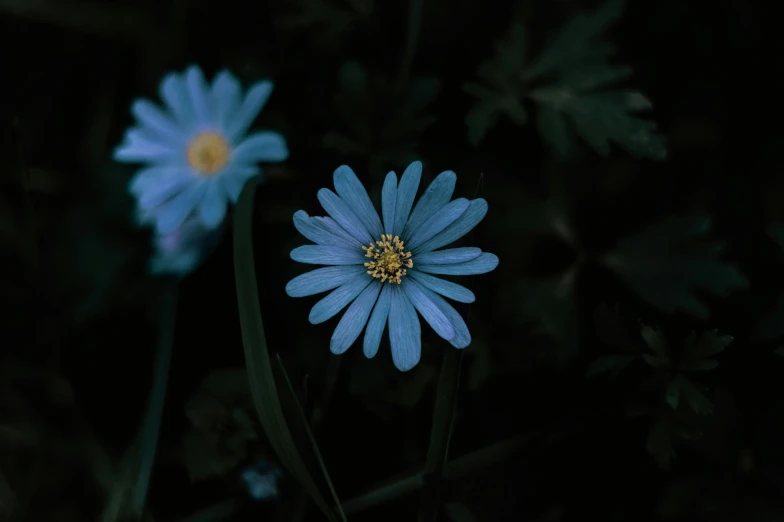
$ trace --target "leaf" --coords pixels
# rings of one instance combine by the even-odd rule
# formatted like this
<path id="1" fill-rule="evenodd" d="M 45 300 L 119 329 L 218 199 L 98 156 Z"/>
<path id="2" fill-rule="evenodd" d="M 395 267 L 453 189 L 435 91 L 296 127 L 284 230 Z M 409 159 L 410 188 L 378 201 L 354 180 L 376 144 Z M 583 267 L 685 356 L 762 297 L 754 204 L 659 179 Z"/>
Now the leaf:
<path id="1" fill-rule="evenodd" d="M 677 410 L 682 398 L 688 406 L 695 414 L 703 416 L 711 414 L 713 410 L 713 406 L 705 396 L 702 390 L 686 377 L 682 375 L 678 375 L 666 384 L 666 398 L 667 402 L 673 410 Z"/>
<path id="2" fill-rule="evenodd" d="M 452 502 L 444 504 L 444 510 L 448 520 L 452 522 L 478 522 L 479 520 L 465 504 L 461 502 Z"/>
<path id="3" fill-rule="evenodd" d="M 258 295 L 252 234 L 252 226 L 254 195 L 256 186 L 255 180 L 250 180 L 244 187 L 237 205 L 234 226 L 234 255 L 236 286 L 244 351 L 250 386 L 253 399 L 259 419 L 273 449 L 282 463 L 293 477 L 311 497 L 328 519 L 335 522 L 335 516 L 321 494 L 300 455 L 287 424 L 278 395 L 268 349 L 266 343 Z"/>
<path id="4" fill-rule="evenodd" d="M 651 103 L 641 93 L 631 90 L 604 90 L 631 76 L 631 68 L 608 63 L 613 48 L 597 40 L 610 24 L 620 18 L 622 7 L 621 0 L 610 0 L 592 12 L 581 12 L 565 23 L 530 65 L 525 62 L 526 45 L 525 30 L 516 24 L 511 27 L 506 39 L 497 43 L 494 55 L 480 65 L 477 74 L 482 83 L 465 83 L 463 90 L 479 99 L 466 116 L 469 140 L 475 147 L 503 113 L 519 126 L 528 120 L 522 100 L 529 99 L 537 104 L 537 128 L 543 140 L 553 148 L 561 159 L 570 159 L 575 153 L 575 132 L 601 156 L 608 156 L 614 142 L 635 156 L 662 160 L 666 155 L 666 148 L 653 123 L 639 118 L 632 114 L 651 109 Z"/>
<path id="5" fill-rule="evenodd" d="M 640 297 L 666 312 L 683 311 L 703 319 L 711 315 L 708 309 L 694 293 L 699 290 L 722 298 L 734 290 L 748 288 L 748 281 L 735 265 L 721 260 L 717 257 L 724 250 L 724 243 L 719 241 L 699 241 L 707 235 L 710 229 L 710 219 L 704 215 L 684 218 L 673 218 L 653 226 L 630 238 L 621 241 L 613 250 L 602 257 L 601 262 L 625 280 Z"/>
<path id="6" fill-rule="evenodd" d="M 641 330 L 641 336 L 646 344 L 654 353 L 654 355 L 647 354 L 643 354 L 643 359 L 651 366 L 655 368 L 667 367 L 670 363 L 670 359 L 668 353 L 668 343 L 666 338 L 660 328 L 646 325 L 642 325 Z"/>
<path id="7" fill-rule="evenodd" d="M 609 373 L 616 375 L 632 362 L 636 359 L 636 357 L 627 355 L 613 355 L 611 356 L 601 357 L 592 363 L 586 373 L 586 377 L 592 377 L 604 373 Z"/>
<path id="8" fill-rule="evenodd" d="M 690 371 L 704 371 L 712 369 L 718 366 L 718 362 L 709 358 L 721 352 L 733 341 L 733 337 L 728 335 L 719 334 L 717 330 L 711 330 L 703 333 L 697 341 L 694 340 L 694 334 L 690 335 L 684 342 L 684 350 L 677 367 L 683 370 Z"/>
<path id="9" fill-rule="evenodd" d="M 547 279 L 522 279 L 510 289 L 515 295 L 522 296 L 518 313 L 522 319 L 534 321 L 537 325 L 536 332 L 543 334 L 551 338 L 559 348 L 558 355 L 563 358 L 570 356 L 577 351 L 577 323 L 575 291 L 574 287 L 578 271 L 574 266 L 561 274 Z"/>

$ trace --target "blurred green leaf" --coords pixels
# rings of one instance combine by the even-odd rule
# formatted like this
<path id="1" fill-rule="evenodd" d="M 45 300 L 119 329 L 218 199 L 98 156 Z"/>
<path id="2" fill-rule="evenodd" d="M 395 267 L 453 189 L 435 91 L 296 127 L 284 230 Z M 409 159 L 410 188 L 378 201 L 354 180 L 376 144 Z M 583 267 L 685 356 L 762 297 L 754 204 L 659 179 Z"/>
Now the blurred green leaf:
<path id="1" fill-rule="evenodd" d="M 684 411 L 681 407 L 676 411 L 669 408 L 660 413 L 651 426 L 646 442 L 646 448 L 661 467 L 666 469 L 670 467 L 672 458 L 676 456 L 674 444 L 676 440 L 694 441 L 702 437 L 702 432 L 698 426 L 698 420 L 691 411 Z"/>
<path id="2" fill-rule="evenodd" d="M 257 413 L 263 428 L 281 462 L 295 479 L 308 493 L 327 518 L 332 521 L 336 520 L 334 513 L 326 503 L 301 457 L 286 422 L 278 394 L 264 333 L 258 294 L 258 285 L 255 272 L 255 259 L 252 238 L 252 224 L 256 184 L 255 179 L 247 182 L 238 201 L 234 225 L 234 256 L 236 284 L 243 343 L 250 387 Z"/>
<path id="3" fill-rule="evenodd" d="M 616 143 L 634 156 L 661 159 L 667 155 L 663 139 L 656 133 L 656 125 L 632 114 L 651 109 L 651 103 L 638 91 L 604 89 L 631 77 L 631 68 L 609 64 L 613 47 L 598 40 L 610 24 L 620 18 L 623 2 L 619 0 L 609 0 L 594 11 L 578 13 L 550 39 L 541 53 L 531 63 L 526 63 L 526 30 L 517 23 L 512 26 L 506 39 L 497 43 L 494 55 L 481 64 L 477 72 L 482 83 L 466 83 L 463 90 L 479 99 L 466 117 L 470 142 L 476 147 L 502 114 L 518 125 L 527 123 L 527 114 L 522 101 L 527 98 L 537 104 L 537 128 L 544 141 L 554 148 L 560 159 L 571 159 L 575 150 L 575 133 L 601 156 L 609 155 L 611 143 Z"/>
<path id="4" fill-rule="evenodd" d="M 451 522 L 478 522 L 479 520 L 463 502 L 451 502 L 444 505 L 444 510 L 447 517 Z"/>
<path id="5" fill-rule="evenodd" d="M 653 355 L 649 354 L 643 354 L 643 359 L 651 366 L 655 368 L 662 368 L 670 365 L 670 359 L 668 353 L 668 343 L 666 338 L 660 328 L 646 325 L 642 325 L 641 330 L 641 336 L 649 349 L 653 350 Z"/>
<path id="6" fill-rule="evenodd" d="M 703 319 L 710 315 L 708 308 L 699 300 L 695 292 L 699 291 L 722 297 L 735 290 L 747 288 L 749 282 L 734 264 L 722 261 L 718 257 L 725 247 L 722 241 L 700 241 L 710 232 L 711 220 L 704 216 L 673 218 L 653 226 L 630 238 L 621 241 L 614 250 L 601 257 L 603 264 L 614 271 L 632 287 L 640 297 L 666 312 L 683 311 Z"/>
<path id="7" fill-rule="evenodd" d="M 709 415 L 713 409 L 712 405 L 704 394 L 702 389 L 697 386 L 690 380 L 684 376 L 679 374 L 666 384 L 666 402 L 676 411 L 682 398 L 691 410 L 698 415 Z"/>
<path id="8" fill-rule="evenodd" d="M 611 356 L 601 357 L 591 364 L 586 374 L 587 377 L 591 377 L 605 373 L 610 373 L 615 376 L 637 358 L 629 355 L 613 355 Z"/>
<path id="9" fill-rule="evenodd" d="M 711 370 L 718 366 L 718 362 L 710 358 L 720 353 L 733 341 L 733 337 L 728 335 L 721 334 L 716 330 L 705 331 L 697 340 L 693 331 L 683 343 L 683 350 L 677 366 L 682 370 L 689 371 L 700 371 Z"/>

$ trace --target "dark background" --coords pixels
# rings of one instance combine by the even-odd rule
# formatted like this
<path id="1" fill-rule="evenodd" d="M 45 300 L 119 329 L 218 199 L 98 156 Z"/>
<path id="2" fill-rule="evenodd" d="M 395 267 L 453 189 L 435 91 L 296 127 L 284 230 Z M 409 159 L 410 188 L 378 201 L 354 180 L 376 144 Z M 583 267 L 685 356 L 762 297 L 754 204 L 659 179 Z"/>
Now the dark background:
<path id="1" fill-rule="evenodd" d="M 509 438 L 515 450 L 473 465 L 461 478 L 440 486 L 445 503 L 462 503 L 480 520 L 572 521 L 577 520 L 781 520 L 784 516 L 784 425 L 783 360 L 776 352 L 777 298 L 784 290 L 784 255 L 768 233 L 770 224 L 784 219 L 778 68 L 777 21 L 760 1 L 631 2 L 605 39 L 617 45 L 617 61 L 635 68 L 629 84 L 649 97 L 670 153 L 665 161 L 637 160 L 616 147 L 606 159 L 586 147 L 570 162 L 558 161 L 532 124 L 517 126 L 503 117 L 476 149 L 468 143 L 465 117 L 475 100 L 461 90 L 514 20 L 525 23 L 534 53 L 578 9 L 596 7 L 595 1 L 424 1 L 422 28 L 412 56 L 410 75 L 439 78 L 438 98 L 422 112 L 437 118 L 424 132 L 404 136 L 411 148 L 385 142 L 378 132 L 400 105 L 375 94 L 380 111 L 347 117 L 335 102 L 341 67 L 351 59 L 388 85 L 399 79 L 407 36 L 408 3 L 376 0 L 307 2 L 331 7 L 335 13 L 300 28 L 290 16 L 302 11 L 293 1 L 189 0 L 96 2 L 0 0 L 0 240 L 2 247 L 2 375 L 0 401 L 0 503 L 13 520 L 95 520 L 114 486 L 99 462 L 118 459 L 133 441 L 151 383 L 157 303 L 164 281 L 144 275 L 151 234 L 130 227 L 131 200 L 123 190 L 134 168 L 112 164 L 109 154 L 132 122 L 128 106 L 138 96 L 154 98 L 161 75 L 197 62 L 208 76 L 227 66 L 247 84 L 269 76 L 276 88 L 256 125 L 284 133 L 291 149 L 289 161 L 266 168 L 266 183 L 257 191 L 254 235 L 260 298 L 269 348 L 279 353 L 308 413 L 317 411 L 313 428 L 341 501 L 348 501 L 392 477 L 417 471 L 426 457 L 441 350 L 452 348 L 423 326 L 423 361 L 404 375 L 393 369 L 387 344 L 371 362 L 354 346 L 337 363 L 327 344 L 336 320 L 314 327 L 306 319 L 315 298 L 291 299 L 284 293 L 285 282 L 305 269 L 288 259 L 290 249 L 304 242 L 289 220 L 298 208 L 318 215 L 317 189 L 330 186 L 333 168 L 349 163 L 376 198 L 383 174 L 394 168 L 399 174 L 414 153 L 425 162 L 424 181 L 447 169 L 458 173 L 457 197 L 486 197 L 490 210 L 471 242 L 501 258 L 499 269 L 464 282 L 477 294 L 476 304 L 459 307 L 475 339 L 463 357 L 457 419 L 449 451 L 452 459 Z M 174 521 L 235 498 L 234 520 L 293 520 L 303 497 L 291 478 L 281 480 L 281 497 L 259 505 L 245 499 L 237 473 L 259 459 L 276 462 L 262 436 L 247 449 L 224 448 L 234 426 L 216 436 L 222 448 L 190 449 L 184 442 L 197 429 L 186 415 L 186 406 L 212 371 L 243 366 L 230 229 L 199 271 L 181 282 L 174 353 L 159 451 L 148 504 L 155 521 Z M 748 288 L 717 296 L 696 292 L 712 313 L 706 318 L 656 308 L 596 260 L 598 255 L 652 223 L 698 211 L 714 218 L 710 237 L 726 244 L 721 259 L 734 263 L 749 280 Z M 615 352 L 608 339 L 621 327 L 620 345 L 638 345 L 640 322 L 659 327 L 674 346 L 691 331 L 717 330 L 734 337 L 715 369 L 697 376 L 714 413 L 699 418 L 696 441 L 672 433 L 675 457 L 649 432 L 668 413 L 661 386 L 672 375 L 636 361 L 617 375 L 585 376 L 594 361 Z M 554 179 L 569 193 L 568 215 L 580 248 L 529 231 L 527 202 L 546 199 Z M 414 520 L 420 504 L 417 492 L 348 515 L 350 520 Z M 374 132 L 358 154 L 325 147 L 325 134 L 350 134 L 361 116 Z M 579 276 L 570 284 L 567 305 L 549 295 L 547 283 L 580 260 Z M 325 396 L 326 367 L 338 371 L 333 393 Z M 212 477 L 192 483 L 187 470 L 206 468 Z M 774 325 L 771 336 L 757 335 L 761 319 Z M 306 519 L 322 519 L 312 504 Z M 552 325 L 550 336 L 536 324 Z"/>

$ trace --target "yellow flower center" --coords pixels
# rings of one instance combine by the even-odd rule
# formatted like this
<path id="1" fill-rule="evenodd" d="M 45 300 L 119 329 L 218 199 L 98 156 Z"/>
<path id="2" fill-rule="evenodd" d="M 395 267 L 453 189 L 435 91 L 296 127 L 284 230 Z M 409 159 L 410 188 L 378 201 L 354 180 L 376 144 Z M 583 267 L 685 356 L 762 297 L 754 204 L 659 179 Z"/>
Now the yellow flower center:
<path id="1" fill-rule="evenodd" d="M 219 133 L 208 131 L 200 134 L 193 139 L 189 144 L 187 150 L 187 158 L 191 167 L 199 173 L 205 175 L 213 175 L 228 164 L 231 148 L 225 139 Z"/>
<path id="2" fill-rule="evenodd" d="M 400 284 L 402 276 L 406 275 L 408 268 L 413 268 L 413 261 L 411 260 L 412 252 L 405 252 L 404 242 L 397 236 L 393 236 L 390 234 L 382 234 L 381 241 L 371 242 L 370 246 L 363 246 L 362 248 L 366 253 L 365 257 L 370 258 L 369 262 L 363 264 L 368 269 L 367 273 L 375 278 L 379 278 L 383 282 L 395 283 Z"/>

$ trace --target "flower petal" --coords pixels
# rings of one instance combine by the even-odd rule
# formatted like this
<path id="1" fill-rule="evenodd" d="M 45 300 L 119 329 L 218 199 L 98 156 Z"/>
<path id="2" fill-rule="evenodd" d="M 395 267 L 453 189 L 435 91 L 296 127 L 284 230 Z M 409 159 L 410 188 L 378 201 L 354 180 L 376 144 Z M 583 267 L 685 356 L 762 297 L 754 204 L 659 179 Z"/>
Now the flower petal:
<path id="1" fill-rule="evenodd" d="M 131 111 L 142 127 L 151 134 L 171 144 L 178 143 L 184 143 L 185 135 L 182 129 L 176 123 L 173 119 L 148 100 L 141 99 L 135 101 L 131 107 Z"/>
<path id="2" fill-rule="evenodd" d="M 414 161 L 407 167 L 402 175 L 397 191 L 395 211 L 395 219 L 392 234 L 397 236 L 401 235 L 408 218 L 415 199 L 421 177 L 422 169 L 422 163 L 419 161 Z"/>
<path id="3" fill-rule="evenodd" d="M 401 371 L 407 371 L 413 368 L 419 362 L 421 355 L 421 327 L 414 307 L 400 288 L 393 288 L 392 293 L 388 320 L 389 328 L 389 333 L 393 363 Z"/>
<path id="4" fill-rule="evenodd" d="M 469 261 L 477 257 L 482 253 L 481 249 L 474 247 L 461 247 L 457 248 L 443 250 L 432 252 L 427 252 L 413 256 L 412 260 L 415 266 L 419 264 L 429 265 L 432 264 L 454 264 Z"/>
<path id="5" fill-rule="evenodd" d="M 189 102 L 189 94 L 183 78 L 180 74 L 174 73 L 170 73 L 162 80 L 159 91 L 162 98 L 173 115 L 176 121 L 184 130 L 191 128 L 194 124 L 194 114 Z"/>
<path id="6" fill-rule="evenodd" d="M 356 341 L 367 323 L 369 317 L 380 292 L 382 285 L 380 282 L 375 282 L 368 285 L 363 291 L 351 304 L 342 317 L 335 329 L 330 341 L 330 349 L 333 354 L 342 354 Z"/>
<path id="7" fill-rule="evenodd" d="M 409 276 L 421 286 L 455 301 L 463 303 L 473 303 L 475 300 L 475 296 L 472 291 L 456 283 L 439 278 L 414 270 L 409 270 L 407 274 Z"/>
<path id="8" fill-rule="evenodd" d="M 235 76 L 226 70 L 222 70 L 216 76 L 213 81 L 212 88 L 212 96 L 214 100 L 216 108 L 216 118 L 219 128 L 225 133 L 227 124 L 231 121 L 240 105 L 241 99 L 241 85 Z"/>
<path id="9" fill-rule="evenodd" d="M 347 304 L 353 300 L 374 280 L 363 272 L 351 277 L 351 278 L 335 290 L 314 305 L 309 315 L 309 321 L 313 324 L 319 324 L 328 320 L 333 317 L 343 309 Z"/>
<path id="10" fill-rule="evenodd" d="M 311 264 L 330 265 L 363 265 L 367 260 L 363 251 L 323 245 L 303 245 L 292 250 L 290 254 L 291 259 L 298 262 Z"/>
<path id="11" fill-rule="evenodd" d="M 490 253 L 484 252 L 478 257 L 470 261 L 466 262 L 448 265 L 443 264 L 435 265 L 427 265 L 421 264 L 416 267 L 418 271 L 434 274 L 451 275 L 473 275 L 486 273 L 495 269 L 499 262 L 498 257 Z"/>
<path id="12" fill-rule="evenodd" d="M 211 91 L 208 86 L 201 68 L 195 65 L 191 65 L 185 72 L 185 81 L 189 96 L 190 103 L 193 111 L 195 124 L 201 127 L 210 127 L 216 124 L 214 114 L 215 110 L 213 101 L 211 97 Z"/>
<path id="13" fill-rule="evenodd" d="M 405 278 L 401 285 L 402 290 L 412 304 L 438 335 L 447 340 L 451 340 L 454 336 L 455 332 L 447 317 L 440 310 L 423 292 L 418 284 L 411 279 Z"/>
<path id="14" fill-rule="evenodd" d="M 405 237 L 409 237 L 418 230 L 429 219 L 439 210 L 449 202 L 454 192 L 457 177 L 455 173 L 451 171 L 445 171 L 438 175 L 431 183 L 420 198 L 413 210 L 406 224 L 402 233 Z"/>
<path id="15" fill-rule="evenodd" d="M 223 220 L 226 213 L 227 203 L 223 191 L 222 186 L 218 181 L 213 179 L 205 184 L 206 189 L 202 200 L 199 205 L 199 215 L 203 224 L 209 229 L 217 227 Z"/>
<path id="16" fill-rule="evenodd" d="M 384 228 L 384 233 L 388 234 L 392 234 L 394 226 L 397 189 L 397 175 L 393 172 L 389 172 L 385 179 L 382 190 L 382 209 Z"/>
<path id="17" fill-rule="evenodd" d="M 454 337 L 448 342 L 453 346 L 460 349 L 464 348 L 470 345 L 472 339 L 468 328 L 465 322 L 458 312 L 446 301 L 434 292 L 426 288 L 420 288 L 423 292 L 444 314 L 448 318 L 454 329 L 455 333 Z"/>
<path id="18" fill-rule="evenodd" d="M 436 250 L 453 242 L 459 239 L 469 232 L 483 219 L 487 212 L 488 208 L 487 202 L 481 198 L 470 200 L 469 206 L 466 210 L 457 220 L 431 239 L 418 246 L 413 253 L 422 253 Z"/>
<path id="19" fill-rule="evenodd" d="M 114 150 L 113 158 L 117 161 L 124 162 L 142 162 L 153 163 L 164 162 L 167 164 L 173 164 L 182 163 L 182 151 L 174 148 L 171 144 L 164 141 L 157 140 L 138 128 L 130 129 L 126 134 L 124 142 Z"/>
<path id="20" fill-rule="evenodd" d="M 355 266 L 329 266 L 310 271 L 294 278 L 286 286 L 286 293 L 291 297 L 303 297 L 320 293 L 336 288 L 346 282 L 352 277 L 360 273 L 365 272 L 364 268 L 359 268 Z"/>
<path id="21" fill-rule="evenodd" d="M 383 231 L 378 214 L 371 201 L 366 190 L 352 169 L 346 165 L 342 165 L 334 171 L 333 178 L 335 189 L 340 198 L 344 201 L 366 228 L 373 238 L 379 238 Z"/>
<path id="22" fill-rule="evenodd" d="M 197 181 L 175 196 L 164 205 L 156 209 L 155 213 L 157 229 L 160 234 L 166 235 L 178 228 L 200 203 L 203 198 L 206 191 L 206 183 L 202 180 L 195 180 Z"/>
<path id="23" fill-rule="evenodd" d="M 360 247 L 359 243 L 335 223 L 335 231 L 328 228 L 322 221 L 315 217 L 310 217 L 304 210 L 298 210 L 293 217 L 293 222 L 296 229 L 307 239 L 317 244 L 322 245 L 335 246 L 345 248 L 350 248 L 353 246 Z"/>
<path id="24" fill-rule="evenodd" d="M 240 163 L 273 162 L 285 161 L 288 157 L 288 150 L 285 139 L 282 135 L 271 131 L 265 131 L 252 134 L 242 141 L 232 152 L 232 161 Z"/>
<path id="25" fill-rule="evenodd" d="M 320 226 L 333 234 L 343 238 L 345 244 L 351 247 L 357 247 L 361 249 L 362 243 L 352 236 L 333 219 L 329 217 L 316 216 L 311 218 Z"/>
<path id="26" fill-rule="evenodd" d="M 273 89 L 273 83 L 269 81 L 263 81 L 255 84 L 248 91 L 241 105 L 226 126 L 226 131 L 227 137 L 230 143 L 236 143 L 248 130 L 266 103 Z"/>
<path id="27" fill-rule="evenodd" d="M 160 176 L 155 182 L 148 182 L 145 190 L 141 190 L 136 194 L 139 207 L 144 210 L 151 210 L 161 205 L 182 191 L 195 181 L 192 174 L 185 169 L 169 168 L 164 167 L 158 170 L 169 170 L 168 174 Z"/>
<path id="28" fill-rule="evenodd" d="M 245 184 L 250 178 L 260 174 L 260 168 L 254 165 L 232 165 L 225 172 L 221 174 L 219 179 L 225 193 L 232 203 L 236 203 Z"/>
<path id="29" fill-rule="evenodd" d="M 128 188 L 129 193 L 137 198 L 149 191 L 157 189 L 162 180 L 173 177 L 177 177 L 178 172 L 181 171 L 185 174 L 190 175 L 189 169 L 170 166 L 160 166 L 156 165 L 139 170 L 131 179 Z"/>
<path id="30" fill-rule="evenodd" d="M 382 336 L 386 325 L 389 313 L 393 288 L 391 284 L 382 284 L 382 289 L 372 313 L 368 321 L 363 343 L 363 353 L 368 358 L 372 358 L 377 354 Z"/>
<path id="31" fill-rule="evenodd" d="M 406 245 L 409 250 L 413 250 L 442 231 L 460 217 L 466 211 L 469 206 L 469 200 L 464 198 L 460 198 L 452 201 L 443 207 L 434 214 L 419 228 L 408 238 Z"/>
<path id="32" fill-rule="evenodd" d="M 318 199 L 324 209 L 337 223 L 353 237 L 365 246 L 374 240 L 370 235 L 367 229 L 343 200 L 329 189 L 322 188 L 317 192 Z"/>

